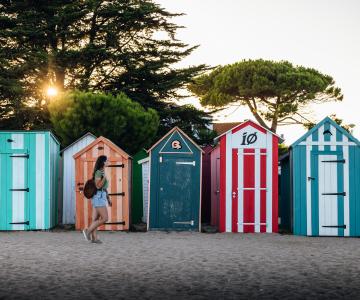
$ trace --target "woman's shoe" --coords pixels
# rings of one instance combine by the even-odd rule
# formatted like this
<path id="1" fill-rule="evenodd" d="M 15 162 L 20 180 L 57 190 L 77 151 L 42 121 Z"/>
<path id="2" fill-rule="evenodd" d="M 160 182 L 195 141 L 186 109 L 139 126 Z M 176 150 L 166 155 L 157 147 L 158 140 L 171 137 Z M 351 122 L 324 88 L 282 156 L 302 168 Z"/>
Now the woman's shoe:
<path id="1" fill-rule="evenodd" d="M 84 236 L 84 238 L 87 240 L 85 241 L 90 241 L 90 237 L 87 229 L 84 229 L 82 232 Z"/>
<path id="2" fill-rule="evenodd" d="M 100 244 L 103 242 L 101 240 L 97 239 L 98 240 L 93 240 L 90 242 Z"/>

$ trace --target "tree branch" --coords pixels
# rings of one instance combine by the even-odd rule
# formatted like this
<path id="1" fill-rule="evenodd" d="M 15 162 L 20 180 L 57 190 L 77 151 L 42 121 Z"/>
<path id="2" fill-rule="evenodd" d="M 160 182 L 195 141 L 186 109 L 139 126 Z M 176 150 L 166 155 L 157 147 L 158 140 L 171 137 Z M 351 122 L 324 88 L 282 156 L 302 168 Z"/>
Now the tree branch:
<path id="1" fill-rule="evenodd" d="M 254 116 L 255 118 L 260 124 L 261 125 L 266 128 L 270 130 L 270 129 L 261 117 L 257 112 L 255 108 L 251 105 L 250 100 L 246 99 L 245 98 L 245 102 L 249 108 L 251 112 Z"/>

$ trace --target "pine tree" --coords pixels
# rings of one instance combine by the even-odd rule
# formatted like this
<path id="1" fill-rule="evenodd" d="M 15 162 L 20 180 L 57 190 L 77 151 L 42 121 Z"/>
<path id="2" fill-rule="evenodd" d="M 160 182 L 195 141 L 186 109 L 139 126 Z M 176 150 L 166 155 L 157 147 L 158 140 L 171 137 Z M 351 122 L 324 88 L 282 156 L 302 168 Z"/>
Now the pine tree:
<path id="1" fill-rule="evenodd" d="M 123 92 L 146 108 L 153 108 L 159 112 L 162 129 L 175 125 L 168 122 L 178 117 L 184 109 L 169 104 L 172 100 L 182 98 L 178 91 L 191 81 L 191 78 L 201 73 L 207 68 L 203 65 L 179 69 L 172 66 L 191 53 L 197 46 L 191 47 L 177 40 L 174 34 L 181 27 L 171 22 L 172 18 L 180 15 L 167 11 L 151 0 L 116 0 L 112 1 L 90 0 L 57 0 L 49 1 L 39 0 L 35 1 L 5 0 L 0 3 L 0 98 L 1 102 L 0 109 L 1 127 L 27 128 L 49 127 L 49 115 L 47 109 L 48 98 L 45 92 L 47 86 L 51 85 L 60 90 L 70 90 L 103 91 L 115 94 Z M 207 123 L 208 119 L 200 118 L 197 125 Z M 193 120 L 182 120 L 191 123 Z"/>

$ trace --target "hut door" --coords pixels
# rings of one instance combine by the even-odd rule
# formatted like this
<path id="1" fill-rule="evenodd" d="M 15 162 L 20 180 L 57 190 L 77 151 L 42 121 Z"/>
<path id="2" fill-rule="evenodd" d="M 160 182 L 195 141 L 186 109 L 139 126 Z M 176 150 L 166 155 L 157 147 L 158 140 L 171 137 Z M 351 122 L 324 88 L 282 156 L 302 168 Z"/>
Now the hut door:
<path id="1" fill-rule="evenodd" d="M 267 193 L 266 178 L 266 149 L 251 149 L 235 148 L 232 152 L 232 232 L 266 232 L 266 197 Z"/>
<path id="2" fill-rule="evenodd" d="M 339 187 L 338 180 L 338 165 L 344 163 L 344 159 L 339 159 L 337 155 L 318 155 L 319 168 L 318 172 L 319 202 L 319 235 L 334 236 L 338 236 L 338 228 L 346 228 L 346 224 L 339 224 L 338 215 L 340 201 L 344 200 L 345 193 L 343 190 L 343 183 Z"/>
<path id="3" fill-rule="evenodd" d="M 215 223 L 218 227 L 219 221 L 220 201 L 220 158 L 216 158 L 216 179 L 216 192 L 215 190 L 216 196 L 216 210 Z"/>
<path id="4" fill-rule="evenodd" d="M 28 202 L 29 198 L 28 173 L 28 161 L 29 155 L 25 153 L 14 153 L 10 154 L 2 154 L 1 162 L 4 164 L 1 170 L 6 170 L 4 174 L 6 174 L 4 193 L 6 193 L 6 225 L 8 230 L 23 230 L 28 229 L 29 223 L 29 206 Z"/>
<path id="5" fill-rule="evenodd" d="M 142 180 L 143 192 L 143 216 L 142 221 L 145 223 L 147 223 L 148 210 L 149 186 L 149 171 L 150 173 L 149 166 L 149 162 L 146 162 L 142 164 Z"/>
<path id="6" fill-rule="evenodd" d="M 158 228 L 187 229 L 197 228 L 198 220 L 195 220 L 194 215 L 195 205 L 193 196 L 194 174 L 195 168 L 198 167 L 193 159 L 194 158 L 185 158 L 176 156 L 178 157 L 162 157 L 159 166 L 159 184 L 160 182 L 159 191 L 158 222 Z"/>

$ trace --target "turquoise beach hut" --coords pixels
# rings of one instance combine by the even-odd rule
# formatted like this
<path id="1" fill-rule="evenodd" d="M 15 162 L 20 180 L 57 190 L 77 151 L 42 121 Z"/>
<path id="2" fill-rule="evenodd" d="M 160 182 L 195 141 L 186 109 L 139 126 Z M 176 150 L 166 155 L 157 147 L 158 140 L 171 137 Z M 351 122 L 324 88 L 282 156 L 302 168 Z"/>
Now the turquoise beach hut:
<path id="1" fill-rule="evenodd" d="M 58 166 L 60 145 L 54 135 L 49 131 L 0 131 L 0 230 L 27 230 L 48 229 L 55 226 L 58 222 L 57 209 Z"/>
<path id="2" fill-rule="evenodd" d="M 149 230 L 180 230 L 199 231 L 201 222 L 200 220 L 201 210 L 201 187 L 202 149 L 179 128 L 175 127 L 148 150 L 150 160 L 150 190 L 149 213 L 147 225 Z"/>
<path id="3" fill-rule="evenodd" d="M 281 172 L 281 176 L 287 176 L 290 188 L 287 195 L 286 188 L 281 196 L 282 201 L 287 207 L 279 211 L 290 212 L 293 233 L 297 235 L 318 236 L 360 236 L 360 142 L 331 119 L 327 117 L 314 127 L 298 140 L 291 145 L 288 158 L 284 157 L 280 167 L 286 169 L 286 159 L 290 165 L 290 175 L 286 172 Z M 286 185 L 286 178 L 281 181 Z M 285 202 L 289 201 L 290 205 Z"/>

